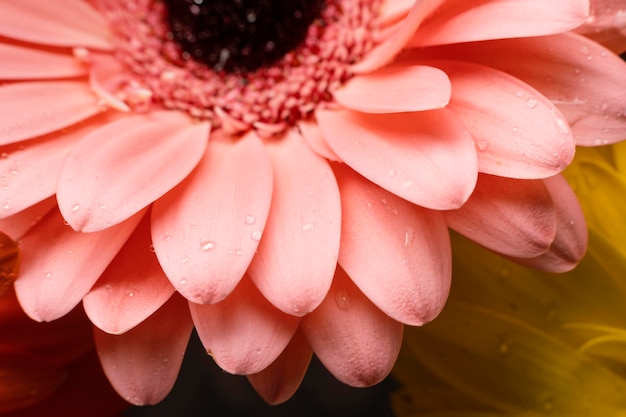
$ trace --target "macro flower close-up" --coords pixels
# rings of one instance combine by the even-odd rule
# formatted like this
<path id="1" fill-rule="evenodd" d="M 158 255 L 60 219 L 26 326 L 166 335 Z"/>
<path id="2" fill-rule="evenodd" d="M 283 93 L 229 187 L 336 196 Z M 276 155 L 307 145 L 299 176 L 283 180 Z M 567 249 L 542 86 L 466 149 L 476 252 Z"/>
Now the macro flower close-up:
<path id="1" fill-rule="evenodd" d="M 177 376 L 190 335 L 195 327 L 206 352 L 228 373 L 244 375 L 269 404 L 288 400 L 301 382 L 313 353 L 339 381 L 352 386 L 372 386 L 388 376 L 400 349 L 404 325 L 419 326 L 436 318 L 446 303 L 453 273 L 449 228 L 514 262 L 553 272 L 569 271 L 579 263 L 587 247 L 587 226 L 575 194 L 560 173 L 571 163 L 577 145 L 593 147 L 623 141 L 626 127 L 626 63 L 618 56 L 626 46 L 622 11 L 610 1 L 562 0 L 486 0 L 476 3 L 458 0 L 301 0 L 297 1 L 119 0 L 3 0 L 0 7 L 0 229 L 19 244 L 19 274 L 13 284 L 17 300 L 28 317 L 41 322 L 55 321 L 81 305 L 93 325 L 95 345 L 105 374 L 125 401 L 139 405 L 157 403 L 167 395 Z"/>

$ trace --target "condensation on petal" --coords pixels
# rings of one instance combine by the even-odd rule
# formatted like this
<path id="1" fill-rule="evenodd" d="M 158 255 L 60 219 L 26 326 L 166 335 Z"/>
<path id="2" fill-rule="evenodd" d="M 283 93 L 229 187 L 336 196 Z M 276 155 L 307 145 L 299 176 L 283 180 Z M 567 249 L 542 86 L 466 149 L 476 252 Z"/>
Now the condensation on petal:
<path id="1" fill-rule="evenodd" d="M 127 117 L 102 127 L 88 135 L 75 146 L 66 159 L 60 172 L 57 194 L 60 209 L 67 222 L 76 230 L 87 232 L 103 230 L 128 218 L 160 197 L 180 182 L 195 168 L 206 148 L 210 127 L 208 123 L 194 124 L 188 116 L 182 113 L 165 111 Z"/>
<path id="2" fill-rule="evenodd" d="M 451 279 L 451 254 L 448 230 L 442 214 L 416 206 L 376 186 L 344 166 L 336 166 L 335 170 L 340 187 L 343 216 L 339 263 L 362 292 L 384 312 L 395 320 L 411 325 L 421 325 L 435 318 L 443 307 L 447 298 Z"/>
<path id="3" fill-rule="evenodd" d="M 159 265 L 151 243 L 150 226 L 150 216 L 146 215 L 114 259 L 88 293 L 83 299 L 83 306 L 87 315 L 94 325 L 106 332 L 112 334 L 122 334 L 139 324 L 163 305 L 172 295 L 175 291 Z"/>
<path id="4" fill-rule="evenodd" d="M 378 115 L 360 113 L 344 109 L 318 111 L 316 115 L 321 129 L 327 142 L 345 163 L 371 181 L 393 193 L 413 203 L 432 209 L 456 209 L 465 202 L 473 190 L 477 176 L 477 160 L 473 142 L 465 127 L 453 113 L 446 109 L 409 113 Z"/>
<path id="5" fill-rule="evenodd" d="M 274 186 L 269 217 L 258 251 L 250 266 L 250 276 L 263 295 L 285 313 L 301 316 L 315 309 L 323 299 L 330 286 L 338 258 L 341 221 L 341 205 L 338 187 L 332 171 L 327 161 L 312 152 L 303 142 L 301 137 L 291 130 L 281 141 L 267 146 L 274 170 Z"/>
<path id="6" fill-rule="evenodd" d="M 232 291 L 243 276 L 256 252 L 263 235 L 269 211 L 272 194 L 272 167 L 261 140 L 252 133 L 234 141 L 222 138 L 217 132 L 212 137 L 206 152 L 196 169 L 186 180 L 154 204 L 152 225 L 152 238 L 159 261 L 172 284 L 182 295 L 192 302 L 200 304 L 212 304 L 221 301 Z"/>
<path id="7" fill-rule="evenodd" d="M 88 234 L 75 232 L 65 224 L 59 212 L 55 210 L 50 213 L 24 236 L 20 242 L 22 253 L 22 264 L 20 274 L 14 285 L 19 300 L 25 312 L 33 319 L 39 321 L 52 321 L 66 314 L 75 307 L 94 284 L 137 225 L 143 213 L 138 214 L 125 222 L 101 232 Z"/>

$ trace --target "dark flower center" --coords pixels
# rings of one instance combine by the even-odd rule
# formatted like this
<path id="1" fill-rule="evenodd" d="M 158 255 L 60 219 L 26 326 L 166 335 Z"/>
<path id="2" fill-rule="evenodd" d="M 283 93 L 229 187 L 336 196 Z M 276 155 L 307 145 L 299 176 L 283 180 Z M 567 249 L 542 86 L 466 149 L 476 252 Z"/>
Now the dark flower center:
<path id="1" fill-rule="evenodd" d="M 316 19 L 320 18 L 324 5 L 324 0 L 164 0 L 168 10 L 168 18 L 172 39 L 179 44 L 186 59 L 192 59 L 203 64 L 216 71 L 230 73 L 242 73 L 253 72 L 260 68 L 270 66 L 301 44 L 307 35 L 308 28 Z"/>

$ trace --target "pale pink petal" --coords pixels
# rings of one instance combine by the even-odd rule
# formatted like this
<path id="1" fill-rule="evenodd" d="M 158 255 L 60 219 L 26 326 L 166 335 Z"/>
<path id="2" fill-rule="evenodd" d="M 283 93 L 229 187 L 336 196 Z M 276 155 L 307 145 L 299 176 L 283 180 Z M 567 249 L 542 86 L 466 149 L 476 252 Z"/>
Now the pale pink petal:
<path id="1" fill-rule="evenodd" d="M 445 47 L 430 49 L 432 56 L 453 59 L 473 61 L 508 73 L 532 86 L 556 105 L 569 123 L 577 144 L 585 146 L 613 143 L 624 139 L 626 126 L 626 63 L 608 50 L 584 37 L 571 33 L 566 33 L 552 36 L 481 42 L 464 45 L 452 45 Z"/>
<path id="2" fill-rule="evenodd" d="M 54 209 L 22 238 L 20 244 L 22 255 L 20 274 L 15 283 L 15 290 L 24 311 L 33 319 L 39 321 L 52 321 L 64 315 L 77 305 L 96 281 L 133 231 L 141 218 L 142 213 L 116 226 L 101 232 L 88 234 L 75 232 L 65 224 L 59 212 Z"/>
<path id="3" fill-rule="evenodd" d="M 480 244 L 496 252 L 511 256 L 527 258 L 536 256 L 547 251 L 555 236 L 557 224 L 555 208 L 550 195 L 542 180 L 520 180 L 480 174 L 475 191 L 465 205 L 459 209 L 445 212 L 446 219 L 450 227 L 459 233 Z"/>
<path id="4" fill-rule="evenodd" d="M 342 201 L 342 228 L 339 263 L 363 293 L 384 312 L 395 320 L 411 325 L 420 325 L 435 318 L 443 308 L 449 292 L 451 277 L 451 256 L 450 241 L 447 226 L 441 213 L 416 206 L 376 186 L 344 166 L 337 166 L 335 170 L 338 179 Z"/>
<path id="5" fill-rule="evenodd" d="M 558 33 L 573 29 L 585 21 L 589 8 L 589 0 L 492 0 L 482 1 L 479 5 L 465 0 L 448 0 L 423 22 L 419 30 L 410 43 L 411 47 L 419 47 L 435 45 L 485 40 L 546 35 Z"/>
<path id="6" fill-rule="evenodd" d="M 390 372 L 398 355 L 402 339 L 403 325 L 387 316 L 376 307 L 359 291 L 342 270 L 338 269 L 330 291 L 322 304 L 314 311 L 303 318 L 301 327 L 316 355 L 328 370 L 340 381 L 350 386 L 361 387 L 374 385 L 384 379 Z"/>
<path id="7" fill-rule="evenodd" d="M 626 51 L 626 5 L 623 0 L 593 0 L 591 3 L 590 13 L 584 24 L 576 29 L 576 32 L 580 33 L 598 42 L 619 54 Z"/>
<path id="8" fill-rule="evenodd" d="M 292 338 L 288 345 L 278 358 L 270 365 L 259 373 L 247 375 L 247 378 L 256 391 L 268 404 L 273 405 L 280 404 L 291 398 L 301 383 L 304 377 L 312 357 L 312 350 L 306 338 L 301 331 L 297 331 Z"/>
<path id="9" fill-rule="evenodd" d="M 29 0 L 3 0 L 0 16 L 0 34 L 8 37 L 30 42 L 56 46 L 65 46 L 90 47 L 98 49 L 111 49 L 112 47 L 109 41 L 110 36 L 106 22 L 99 13 L 89 6 L 87 2 L 79 0 L 57 0 L 51 1 Z"/>
<path id="10" fill-rule="evenodd" d="M 94 338 L 101 363 L 106 375 L 116 391 L 127 401 L 135 405 L 157 404 L 170 392 L 177 377 L 193 327 L 185 300 L 181 297 L 172 297 L 166 304 L 141 324 L 122 335 L 111 335 L 94 328 Z"/>
<path id="11" fill-rule="evenodd" d="M 211 305 L 202 305 L 190 303 L 190 309 L 196 329 L 204 347 L 222 369 L 233 374 L 249 374 L 259 372 L 274 362 L 288 344 L 297 329 L 300 319 L 282 312 L 269 303 L 259 292 L 248 277 L 244 277 L 229 297 L 219 303 Z"/>
<path id="12" fill-rule="evenodd" d="M 83 137 L 94 129 L 113 120 L 110 114 L 102 114 L 80 123 L 39 138 L 0 147 L 0 203 L 3 207 L 0 211 L 0 217 L 12 215 L 53 195 L 56 190 L 59 173 L 64 160 L 74 145 Z"/>
<path id="13" fill-rule="evenodd" d="M 394 28 L 393 32 L 382 42 L 368 52 L 364 59 L 352 66 L 352 71 L 356 73 L 364 73 L 371 72 L 382 67 L 391 61 L 402 49 L 411 38 L 426 16 L 430 12 L 446 0 L 416 0 L 406 18 Z"/>
<path id="14" fill-rule="evenodd" d="M 152 236 L 157 257 L 170 281 L 182 295 L 192 302 L 202 304 L 215 303 L 224 299 L 235 287 L 246 271 L 256 251 L 266 223 L 272 194 L 272 167 L 261 141 L 253 133 L 236 140 L 223 139 L 216 133 L 212 137 L 205 155 L 194 172 L 182 183 L 154 204 L 152 220 Z"/>
<path id="15" fill-rule="evenodd" d="M 394 23 L 401 18 L 406 17 L 411 9 L 415 5 L 415 0 L 384 0 L 381 5 L 377 17 L 377 23 L 384 26 Z"/>
<path id="16" fill-rule="evenodd" d="M 174 289 L 160 267 L 151 244 L 150 227 L 150 216 L 146 215 L 122 248 L 89 292 L 83 299 L 83 306 L 87 315 L 94 325 L 107 333 L 116 334 L 124 333 L 137 325 L 151 315 L 165 303 L 174 294 Z"/>
<path id="17" fill-rule="evenodd" d="M 446 106 L 450 100 L 451 90 L 450 80 L 444 72 L 436 68 L 421 65 L 407 66 L 392 65 L 368 74 L 360 75 L 351 79 L 340 88 L 333 92 L 333 96 L 338 103 L 350 109 L 368 113 L 382 114 L 387 113 L 412 112 L 442 108 Z"/>
<path id="18" fill-rule="evenodd" d="M 33 227 L 49 212 L 54 208 L 56 209 L 56 201 L 54 197 L 50 197 L 11 216 L 4 218 L 0 218 L 0 230 L 10 236 L 15 240 L 20 240 L 24 234 Z"/>
<path id="19" fill-rule="evenodd" d="M 326 142 L 320 129 L 316 121 L 312 120 L 302 120 L 297 123 L 297 125 L 304 140 L 311 149 L 321 156 L 329 160 L 334 161 L 341 162 L 340 158 L 332 150 Z"/>
<path id="20" fill-rule="evenodd" d="M 70 55 L 50 52 L 17 45 L 13 45 L 5 43 L 0 43 L 0 50 L 0 79 L 5 80 L 46 79 L 73 77 L 81 76 L 87 73 L 86 67 Z"/>
<path id="21" fill-rule="evenodd" d="M 53 132 L 72 125 L 96 114 L 101 111 L 97 104 L 97 98 L 91 91 L 85 82 L 75 81 L 58 81 L 54 82 L 28 82 L 9 84 L 0 86 L 0 138 L 0 145 L 16 142 Z"/>
<path id="22" fill-rule="evenodd" d="M 541 94 L 523 82 L 507 74 L 482 65 L 457 61 L 438 61 L 434 64 L 445 70 L 452 82 L 452 98 L 450 106 L 467 127 L 475 142 L 478 153 L 478 170 L 485 173 L 514 178 L 533 179 L 551 176 L 563 170 L 571 161 L 574 155 L 575 143 L 569 126 L 557 108 Z"/>
<path id="23" fill-rule="evenodd" d="M 586 252 L 588 240 L 588 231 L 583 212 L 576 196 L 566 180 L 562 174 L 543 180 L 554 202 L 557 214 L 557 228 L 555 238 L 547 252 L 537 257 L 528 259 L 516 258 L 510 258 L 521 264 L 542 270 L 559 273 L 566 272 L 574 268 L 582 258 Z"/>
<path id="24" fill-rule="evenodd" d="M 321 129 L 328 143 L 344 162 L 365 177 L 391 192 L 418 205 L 434 209 L 456 209 L 465 202 L 473 190 L 477 176 L 477 160 L 473 142 L 464 126 L 453 113 L 445 109 L 403 114 L 371 115 L 345 110 L 319 110 L 316 115 Z"/>
<path id="25" fill-rule="evenodd" d="M 324 298 L 330 286 L 335 269 L 339 248 L 341 217 L 340 197 L 336 181 L 328 163 L 309 149 L 295 131 L 290 130 L 283 139 L 267 145 L 274 169 L 274 188 L 268 222 L 257 252 L 250 266 L 250 276 L 263 295 L 273 304 L 286 313 L 301 316 L 315 309 Z"/>
<path id="26" fill-rule="evenodd" d="M 198 163 L 206 147 L 210 127 L 208 123 L 193 123 L 189 117 L 182 113 L 165 111 L 127 117 L 105 126 L 88 135 L 74 147 L 66 159 L 60 174 L 57 195 L 60 209 L 67 222 L 77 231 L 91 232 L 105 229 L 126 219 L 160 197 L 184 179 Z"/>

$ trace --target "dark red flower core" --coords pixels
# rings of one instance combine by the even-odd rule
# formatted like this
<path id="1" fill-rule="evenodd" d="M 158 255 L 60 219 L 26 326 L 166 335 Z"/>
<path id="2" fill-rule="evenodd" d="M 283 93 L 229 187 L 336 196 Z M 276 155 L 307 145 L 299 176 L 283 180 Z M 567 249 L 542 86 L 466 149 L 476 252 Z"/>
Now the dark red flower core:
<path id="1" fill-rule="evenodd" d="M 168 20 L 173 39 L 178 43 L 189 58 L 203 63 L 216 71 L 224 71 L 228 73 L 248 73 L 273 64 L 304 41 L 309 27 L 314 20 L 320 18 L 323 5 L 322 0 L 165 0 L 168 12 Z"/>
<path id="2" fill-rule="evenodd" d="M 301 120 L 311 116 L 316 108 L 333 104 L 332 92 L 351 77 L 351 65 L 359 61 L 375 44 L 376 18 L 380 0 L 91 0 L 107 20 L 113 35 L 116 60 L 129 70 L 127 74 L 115 76 L 119 83 L 113 93 L 135 111 L 148 111 L 153 107 L 184 111 L 196 118 L 210 121 L 214 129 L 221 128 L 232 134 L 241 134 L 252 129 L 263 135 L 279 133 Z"/>

